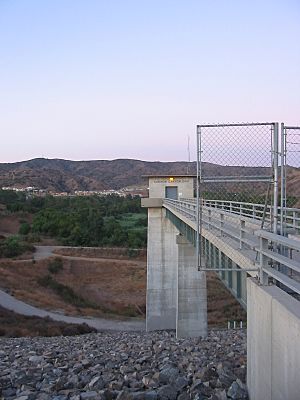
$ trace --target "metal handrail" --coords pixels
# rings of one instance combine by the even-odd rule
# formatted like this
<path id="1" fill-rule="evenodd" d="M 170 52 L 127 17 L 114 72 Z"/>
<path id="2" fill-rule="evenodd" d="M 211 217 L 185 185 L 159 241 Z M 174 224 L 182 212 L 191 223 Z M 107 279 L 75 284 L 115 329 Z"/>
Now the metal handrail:
<path id="1" fill-rule="evenodd" d="M 225 235 L 238 242 L 240 249 L 247 248 L 253 249 L 257 244 L 257 240 L 253 235 L 254 231 L 253 226 L 253 222 L 251 219 L 251 227 L 247 229 L 247 222 L 249 225 L 249 220 L 242 216 L 234 214 L 230 215 L 230 213 L 220 209 L 214 209 L 213 211 L 217 213 L 217 217 L 211 214 L 211 209 L 204 206 L 202 216 L 202 222 L 207 229 L 214 229 L 223 235 Z M 164 204 L 176 210 L 193 221 L 196 222 L 196 204 L 186 201 L 181 201 L 170 199 L 165 199 Z M 248 234 L 253 237 L 252 241 L 244 235 Z M 258 229 L 259 225 L 254 228 Z"/>
<path id="2" fill-rule="evenodd" d="M 300 282 L 294 279 L 295 275 L 300 277 L 300 262 L 295 259 L 291 258 L 292 251 L 300 252 L 300 241 L 288 238 L 262 230 L 259 230 L 254 233 L 260 240 L 259 247 L 255 248 L 259 252 L 260 280 L 262 284 L 269 284 L 269 277 L 279 282 L 294 292 L 300 295 Z M 288 274 L 280 271 L 282 267 L 288 268 Z M 280 249 L 284 249 L 284 251 L 280 251 Z"/>
<path id="3" fill-rule="evenodd" d="M 220 233 L 225 236 L 229 237 L 239 244 L 240 249 L 247 248 L 255 251 L 259 257 L 259 264 L 255 263 L 259 270 L 259 279 L 262 284 L 269 284 L 270 278 L 280 283 L 293 292 L 300 294 L 300 262 L 290 257 L 292 252 L 300 252 L 300 241 L 289 238 L 260 229 L 255 229 L 255 225 L 258 227 L 257 223 L 253 225 L 252 219 L 241 214 L 231 213 L 225 209 L 205 206 L 202 210 L 202 221 L 205 228 L 214 230 L 216 234 Z M 165 199 L 164 205 L 172 208 L 180 213 L 194 222 L 196 221 L 196 202 L 192 199 L 177 200 Z M 295 275 L 288 274 L 281 272 L 283 266 Z M 295 276 L 299 276 L 299 281 L 295 280 Z M 296 209 L 298 213 L 300 210 Z"/>
<path id="4" fill-rule="evenodd" d="M 251 219 L 260 221 L 263 219 L 264 211 L 264 204 L 242 202 L 223 200 L 206 199 L 202 199 L 202 206 L 207 207 L 222 209 L 231 213 L 241 215 Z M 296 208 L 284 208 L 285 218 L 285 223 L 286 227 L 300 232 L 300 209 Z M 267 210 L 265 214 L 266 218 L 265 219 L 267 223 L 271 223 L 271 218 L 273 211 L 273 206 L 268 205 Z M 196 204 L 196 199 L 181 199 L 180 201 Z M 278 214 L 281 215 L 281 207 L 278 207 Z"/>

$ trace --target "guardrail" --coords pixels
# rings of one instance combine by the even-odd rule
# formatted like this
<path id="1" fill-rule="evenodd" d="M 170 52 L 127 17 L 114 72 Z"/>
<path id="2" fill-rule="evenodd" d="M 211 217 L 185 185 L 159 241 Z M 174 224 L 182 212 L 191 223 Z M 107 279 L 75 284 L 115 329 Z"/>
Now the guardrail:
<path id="1" fill-rule="evenodd" d="M 202 206 L 221 209 L 225 211 L 258 221 L 262 221 L 262 220 L 265 215 L 265 224 L 271 224 L 272 218 L 274 212 L 274 208 L 268 204 L 265 211 L 265 204 L 260 204 L 243 202 L 227 201 L 226 200 L 202 199 L 201 201 Z M 287 208 L 281 209 L 281 207 L 278 207 L 278 218 L 279 220 L 282 212 L 285 229 L 290 229 L 296 232 L 300 233 L 300 209 L 296 208 Z M 181 199 L 181 201 L 188 202 L 196 204 L 196 199 Z"/>
<path id="2" fill-rule="evenodd" d="M 249 249 L 254 250 L 258 243 L 258 239 L 254 235 L 254 231 L 260 229 L 260 223 L 252 221 L 242 215 L 231 214 L 226 210 L 217 208 L 213 208 L 204 206 L 201 212 L 201 222 L 203 227 L 209 230 L 215 230 L 217 235 L 218 234 L 229 237 L 236 242 L 237 242 L 240 249 L 250 248 Z M 197 210 L 196 203 L 193 199 L 189 200 L 180 200 L 164 199 L 164 205 L 172 208 L 191 220 L 196 224 L 196 214 Z"/>
<path id="3" fill-rule="evenodd" d="M 255 255 L 254 260 L 254 266 L 258 268 L 260 282 L 265 285 L 269 283 L 270 279 L 279 283 L 291 291 L 300 295 L 300 241 L 289 238 L 260 229 L 261 223 L 256 208 L 251 215 L 244 211 L 251 209 L 247 206 L 252 203 L 238 203 L 223 201 L 205 200 L 202 205 L 201 212 L 201 222 L 204 228 L 209 230 L 213 230 L 216 235 L 227 236 L 239 244 L 239 249 L 251 249 Z M 174 209 L 190 220 L 196 223 L 196 216 L 197 208 L 195 199 L 174 200 L 170 199 L 164 199 L 163 204 L 168 208 Z M 300 209 L 291 209 L 298 216 L 300 212 Z M 235 212 L 235 207 L 240 207 L 241 212 Z M 253 205 L 255 206 L 264 207 L 263 205 Z M 231 210 L 227 208 L 231 206 Z M 296 221 L 300 218 L 296 217 Z"/>
<path id="4" fill-rule="evenodd" d="M 265 285 L 269 283 L 269 278 L 273 279 L 277 282 L 279 282 L 287 288 L 300 295 L 300 284 L 299 280 L 300 276 L 300 262 L 291 256 L 293 252 L 300 252 L 300 241 L 291 239 L 278 235 L 263 230 L 255 231 L 255 235 L 259 238 L 260 242 L 259 246 L 255 249 L 259 252 L 260 282 Z M 282 269 L 287 270 L 286 273 L 282 273 Z"/>

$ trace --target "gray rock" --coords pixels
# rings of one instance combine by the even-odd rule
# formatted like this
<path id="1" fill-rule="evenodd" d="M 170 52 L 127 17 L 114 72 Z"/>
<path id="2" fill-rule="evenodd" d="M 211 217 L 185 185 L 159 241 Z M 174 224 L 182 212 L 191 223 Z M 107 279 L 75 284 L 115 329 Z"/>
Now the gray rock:
<path id="1" fill-rule="evenodd" d="M 203 399 L 224 400 L 228 392 L 232 400 L 248 395 L 244 384 L 246 367 L 246 338 L 245 331 L 215 331 L 209 333 L 206 339 L 197 338 L 180 340 L 175 338 L 174 332 L 153 332 L 149 333 L 109 332 L 73 337 L 33 338 L 1 338 L 0 365 L 0 386 L 2 390 L 0 397 L 10 400 L 23 396 L 28 396 L 28 400 L 60 400 L 68 398 L 74 400 L 86 399 L 114 400 L 122 398 L 130 400 L 172 400 L 177 398 L 181 400 L 199 400 Z M 231 352 L 234 353 L 230 359 L 226 356 Z"/>
<path id="2" fill-rule="evenodd" d="M 142 379 L 143 384 L 147 387 L 156 387 L 156 382 L 153 380 L 151 375 L 145 375 Z"/>
<path id="3" fill-rule="evenodd" d="M 165 384 L 167 384 L 175 381 L 179 374 L 179 372 L 178 368 L 171 365 L 168 365 L 164 367 L 159 374 L 159 382 Z"/>
<path id="4" fill-rule="evenodd" d="M 100 390 L 104 388 L 105 387 L 105 383 L 103 379 L 99 376 L 95 376 L 88 384 L 89 388 L 97 388 L 95 389 Z"/>
<path id="5" fill-rule="evenodd" d="M 37 364 L 35 363 L 40 363 L 44 361 L 44 357 L 42 356 L 38 356 L 34 355 L 34 356 L 29 357 L 29 362 L 33 363 Z"/>
<path id="6" fill-rule="evenodd" d="M 236 400 L 247 399 L 248 397 L 246 390 L 240 386 L 240 384 L 236 381 L 232 383 L 232 384 L 228 390 L 227 395 L 230 399 Z"/>
<path id="7" fill-rule="evenodd" d="M 145 400 L 156 400 L 158 399 L 158 395 L 156 391 L 146 391 L 145 394 Z"/>
<path id="8" fill-rule="evenodd" d="M 168 385 L 164 385 L 158 389 L 158 398 L 162 400 L 176 400 L 177 394 L 177 392 L 174 386 Z"/>
<path id="9" fill-rule="evenodd" d="M 190 393 L 199 392 L 199 391 L 202 386 L 202 381 L 200 380 L 196 380 L 190 388 Z"/>
<path id="10" fill-rule="evenodd" d="M 190 399 L 189 395 L 185 392 L 181 393 L 177 398 L 177 400 L 190 400 Z"/>
<path id="11" fill-rule="evenodd" d="M 230 369 L 226 367 L 224 367 L 218 370 L 219 374 L 219 380 L 223 386 L 228 387 L 236 380 L 236 377 Z"/>
<path id="12" fill-rule="evenodd" d="M 175 383 L 175 389 L 176 387 L 177 391 L 181 391 L 183 388 L 187 387 L 189 382 L 188 381 L 185 377 L 181 376 L 180 376 L 175 380 L 174 385 Z"/>
<path id="13" fill-rule="evenodd" d="M 87 391 L 89 392 L 84 392 L 80 394 L 80 399 L 83 400 L 96 400 L 100 399 L 100 396 L 96 393 L 98 392 L 92 391 Z"/>
<path id="14" fill-rule="evenodd" d="M 122 390 L 122 392 L 121 390 L 117 396 L 117 400 L 133 400 L 132 393 L 127 391 L 128 390 Z M 137 395 L 138 395 L 136 399 L 137 400 L 143 400 L 138 398 L 140 392 L 138 392 Z"/>
<path id="15" fill-rule="evenodd" d="M 220 391 L 215 392 L 215 394 L 214 395 L 216 400 L 227 400 L 227 397 L 226 390 L 224 390 Z"/>
<path id="16" fill-rule="evenodd" d="M 210 380 L 218 377 L 218 373 L 216 369 L 217 368 L 211 367 L 207 367 L 209 368 L 205 368 L 203 372 L 202 379 L 205 383 L 205 381 L 210 381 Z"/>
<path id="17" fill-rule="evenodd" d="M 73 375 L 64 386 L 67 389 L 77 388 L 78 386 L 79 380 L 77 375 Z"/>

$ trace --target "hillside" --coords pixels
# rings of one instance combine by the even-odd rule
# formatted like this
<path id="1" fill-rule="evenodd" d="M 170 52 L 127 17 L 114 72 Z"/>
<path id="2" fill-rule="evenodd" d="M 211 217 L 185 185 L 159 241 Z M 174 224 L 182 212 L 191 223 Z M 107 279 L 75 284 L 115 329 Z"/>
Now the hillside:
<path id="1" fill-rule="evenodd" d="M 0 163 L 0 187 L 6 186 L 23 187 L 33 186 L 42 189 L 71 192 L 78 190 L 92 190 L 117 189 L 133 185 L 147 186 L 146 179 L 142 177 L 143 175 L 160 174 L 186 174 L 188 169 L 190 174 L 196 173 L 196 163 L 178 162 L 151 162 L 129 159 L 82 161 L 72 161 L 60 159 L 48 159 L 39 158 L 15 163 Z M 204 163 L 204 173 L 211 176 L 232 175 L 256 175 L 267 174 L 267 169 L 259 167 L 255 168 L 251 167 L 223 166 L 208 163 Z"/>

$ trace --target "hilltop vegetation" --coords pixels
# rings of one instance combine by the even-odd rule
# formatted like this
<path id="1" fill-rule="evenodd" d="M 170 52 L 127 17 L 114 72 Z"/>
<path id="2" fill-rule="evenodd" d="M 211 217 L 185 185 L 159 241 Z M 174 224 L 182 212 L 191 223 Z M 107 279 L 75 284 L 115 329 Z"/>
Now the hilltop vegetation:
<path id="1" fill-rule="evenodd" d="M 133 248 L 139 248 L 146 247 L 147 216 L 146 211 L 141 208 L 139 198 L 110 196 L 104 197 L 93 196 L 89 197 L 70 197 L 64 198 L 48 196 L 42 198 L 38 197 L 26 198 L 25 194 L 6 191 L 0 191 L 0 203 L 6 206 L 6 212 L 13 213 L 29 213 L 33 215 L 32 222 L 23 221 L 18 232 L 28 242 L 38 241 L 40 236 L 44 236 L 57 239 L 60 244 L 72 246 L 117 246 Z"/>

